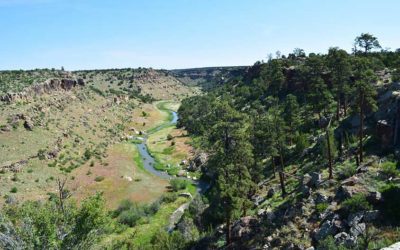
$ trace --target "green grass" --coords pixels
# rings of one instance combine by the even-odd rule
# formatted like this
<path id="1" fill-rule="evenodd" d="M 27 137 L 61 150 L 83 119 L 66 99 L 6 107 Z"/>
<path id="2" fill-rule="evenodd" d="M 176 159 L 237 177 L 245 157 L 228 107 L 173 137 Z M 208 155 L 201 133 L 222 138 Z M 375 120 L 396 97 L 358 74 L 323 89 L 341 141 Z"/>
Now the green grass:
<path id="1" fill-rule="evenodd" d="M 168 226 L 170 217 L 173 212 L 181 205 L 188 201 L 187 198 L 180 197 L 171 203 L 163 203 L 157 212 L 157 213 L 150 217 L 149 217 L 147 222 L 136 226 L 132 228 L 128 228 L 123 232 L 118 234 L 114 234 L 107 238 L 100 245 L 112 246 L 113 242 L 122 241 L 127 241 L 134 245 L 134 249 L 150 244 L 152 239 L 159 231 L 164 230 Z M 132 237 L 133 233 L 136 236 Z"/>
<path id="2" fill-rule="evenodd" d="M 141 170 L 147 172 L 145 173 L 149 173 L 144 169 L 144 164 L 141 156 L 137 148 L 138 147 L 135 147 L 134 158 L 135 165 Z"/>
<path id="3" fill-rule="evenodd" d="M 165 148 L 162 152 L 162 154 L 170 155 L 174 152 L 175 148 L 176 147 L 170 146 L 172 147 Z"/>

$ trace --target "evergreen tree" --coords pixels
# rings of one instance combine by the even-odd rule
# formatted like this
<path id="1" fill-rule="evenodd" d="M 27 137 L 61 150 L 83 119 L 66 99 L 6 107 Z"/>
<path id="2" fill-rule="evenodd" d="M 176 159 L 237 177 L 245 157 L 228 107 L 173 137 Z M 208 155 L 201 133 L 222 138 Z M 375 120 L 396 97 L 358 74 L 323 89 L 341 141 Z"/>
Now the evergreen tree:
<path id="1" fill-rule="evenodd" d="M 219 118 L 211 130 L 209 139 L 212 143 L 212 148 L 213 154 L 210 160 L 210 164 L 215 171 L 217 176 L 215 188 L 216 194 L 212 202 L 217 204 L 223 211 L 223 215 L 226 226 L 226 242 L 228 246 L 231 244 L 231 223 L 233 219 L 246 213 L 246 210 L 249 206 L 249 202 L 248 197 L 255 185 L 252 180 L 249 169 L 253 164 L 252 146 L 249 142 L 249 135 L 248 130 L 249 126 L 244 116 L 234 109 L 226 102 L 216 104 L 214 117 Z"/>
<path id="2" fill-rule="evenodd" d="M 290 141 L 290 145 L 291 144 L 301 123 L 300 113 L 301 113 L 299 104 L 298 104 L 296 96 L 292 95 L 293 94 L 288 94 L 285 99 L 284 105 L 283 116 L 284 119 L 288 127 L 288 137 Z"/>
<path id="3" fill-rule="evenodd" d="M 344 103 L 343 106 L 346 113 L 346 108 L 347 98 L 346 94 L 348 93 L 349 85 L 349 81 L 351 70 L 347 52 L 343 50 L 336 48 L 330 48 L 327 58 L 328 66 L 331 72 L 332 77 L 332 81 L 337 105 L 336 114 L 336 118 L 339 122 L 340 118 L 340 113 L 341 103 L 342 99 Z"/>
<path id="4" fill-rule="evenodd" d="M 358 160 L 359 158 L 359 163 L 363 162 L 363 141 L 364 117 L 368 112 L 372 112 L 377 109 L 375 97 L 377 93 L 373 86 L 377 79 L 373 71 L 371 70 L 366 70 L 360 74 L 360 79 L 356 81 L 355 86 L 356 96 L 355 109 L 359 114 L 360 123 L 359 132 L 359 147 L 358 151 L 359 155 Z"/>

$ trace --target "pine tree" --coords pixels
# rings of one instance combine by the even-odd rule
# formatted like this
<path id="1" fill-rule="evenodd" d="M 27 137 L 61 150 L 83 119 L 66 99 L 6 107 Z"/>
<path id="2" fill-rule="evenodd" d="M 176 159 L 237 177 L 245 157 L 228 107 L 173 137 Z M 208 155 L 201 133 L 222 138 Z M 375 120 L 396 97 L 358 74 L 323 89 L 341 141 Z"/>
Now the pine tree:
<path id="1" fill-rule="evenodd" d="M 359 114 L 360 123 L 359 132 L 359 148 L 358 150 L 359 156 L 358 155 L 359 163 L 363 163 L 363 142 L 364 116 L 369 112 L 374 112 L 377 108 L 377 104 L 375 99 L 374 99 L 377 93 L 373 86 L 377 79 L 373 71 L 371 70 L 366 70 L 360 74 L 360 78 L 356 81 L 355 85 L 355 89 L 357 97 L 355 104 L 355 109 Z"/>
<path id="2" fill-rule="evenodd" d="M 253 156 L 252 152 L 253 148 L 249 142 L 249 135 L 248 130 L 249 126 L 244 115 L 235 110 L 226 102 L 221 102 L 215 108 L 215 115 L 218 119 L 215 125 L 212 127 L 209 138 L 212 143 L 212 148 L 213 154 L 209 162 L 216 172 L 217 177 L 215 187 L 216 196 L 212 202 L 217 204 L 223 211 L 223 215 L 226 226 L 226 242 L 228 246 L 231 244 L 231 222 L 237 216 L 245 214 L 246 210 L 249 206 L 249 194 L 256 186 L 252 180 L 249 169 L 253 164 Z"/>
<path id="3" fill-rule="evenodd" d="M 327 58 L 328 66 L 331 72 L 332 82 L 334 89 L 335 96 L 337 105 L 336 112 L 336 118 L 339 122 L 340 118 L 340 112 L 342 101 L 343 99 L 344 110 L 346 113 L 346 107 L 347 99 L 346 93 L 348 93 L 349 85 L 349 81 L 351 70 L 347 52 L 343 50 L 336 48 L 330 48 Z"/>

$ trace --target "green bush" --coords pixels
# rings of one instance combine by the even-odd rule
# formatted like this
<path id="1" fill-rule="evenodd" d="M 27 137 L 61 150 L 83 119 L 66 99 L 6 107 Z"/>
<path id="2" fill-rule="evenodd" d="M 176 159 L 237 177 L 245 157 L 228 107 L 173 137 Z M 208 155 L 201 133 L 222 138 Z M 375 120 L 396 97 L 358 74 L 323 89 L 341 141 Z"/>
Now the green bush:
<path id="1" fill-rule="evenodd" d="M 131 227 L 135 226 L 140 221 L 138 220 L 145 221 L 150 216 L 156 213 L 158 210 L 160 206 L 160 200 L 158 200 L 154 202 L 150 205 L 140 205 L 133 202 L 129 200 L 123 200 L 118 207 L 113 213 L 113 217 L 116 218 L 119 223 L 130 226 Z"/>
<path id="2" fill-rule="evenodd" d="M 320 203 L 316 205 L 316 209 L 318 213 L 322 213 L 328 208 L 329 204 L 327 203 Z"/>
<path id="3" fill-rule="evenodd" d="M 103 176 L 97 176 L 95 179 L 96 182 L 100 182 L 104 180 L 106 178 Z"/>
<path id="4" fill-rule="evenodd" d="M 348 178 L 352 176 L 357 173 L 357 168 L 356 164 L 352 162 L 347 161 L 343 163 L 343 165 L 338 166 L 338 178 L 342 180 Z"/>
<path id="5" fill-rule="evenodd" d="M 173 191 L 176 191 L 174 192 L 185 189 L 189 184 L 189 181 L 185 179 L 181 179 L 175 178 L 177 179 L 171 179 L 170 181 L 170 185 Z"/>
<path id="6" fill-rule="evenodd" d="M 127 225 L 131 227 L 135 226 L 138 220 L 145 216 L 144 212 L 140 209 L 136 207 L 132 207 L 131 209 L 124 211 L 118 216 L 118 221 L 119 223 Z"/>
<path id="7" fill-rule="evenodd" d="M 167 193 L 163 194 L 161 198 L 161 202 L 170 203 L 175 201 L 178 197 L 177 193 Z"/>
<path id="8" fill-rule="evenodd" d="M 319 244 L 317 248 L 319 250 L 343 250 L 347 249 L 346 247 L 339 245 L 336 244 L 335 239 L 331 236 L 329 236 L 323 240 L 319 242 Z"/>
<path id="9" fill-rule="evenodd" d="M 10 192 L 13 193 L 17 193 L 18 191 L 17 187 L 12 187 L 14 188 L 11 188 Z"/>
<path id="10" fill-rule="evenodd" d="M 382 172 L 385 176 L 394 178 L 395 177 L 399 175 L 399 171 L 396 166 L 396 163 L 388 161 L 387 161 L 382 164 Z"/>
<path id="11" fill-rule="evenodd" d="M 371 204 L 369 204 L 367 200 L 365 195 L 358 193 L 360 194 L 356 194 L 351 198 L 347 199 L 342 203 L 342 207 L 349 213 L 355 213 L 355 212 L 371 210 L 372 208 Z"/>
<path id="12" fill-rule="evenodd" d="M 44 149 L 40 149 L 37 154 L 37 155 L 39 159 L 39 160 L 43 160 L 46 159 L 46 150 Z"/>
<path id="13" fill-rule="evenodd" d="M 167 135 L 167 140 L 172 140 L 173 138 L 174 137 L 170 134 Z"/>
<path id="14" fill-rule="evenodd" d="M 84 158 L 85 160 L 89 160 L 92 156 L 93 154 L 91 150 L 90 149 L 86 149 L 84 153 Z"/>

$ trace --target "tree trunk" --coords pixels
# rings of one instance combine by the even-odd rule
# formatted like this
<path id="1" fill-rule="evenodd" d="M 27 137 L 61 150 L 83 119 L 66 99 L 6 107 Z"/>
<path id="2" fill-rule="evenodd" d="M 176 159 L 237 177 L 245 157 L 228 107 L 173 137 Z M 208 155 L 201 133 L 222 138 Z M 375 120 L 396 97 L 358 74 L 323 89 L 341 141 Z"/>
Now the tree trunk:
<path id="1" fill-rule="evenodd" d="M 341 130 L 339 138 L 339 157 L 342 157 L 343 155 L 343 133 Z"/>
<path id="2" fill-rule="evenodd" d="M 337 107 L 336 114 L 336 118 L 339 123 L 340 120 L 340 107 L 341 103 L 340 100 L 340 96 L 338 93 L 337 102 Z"/>
<path id="3" fill-rule="evenodd" d="M 329 179 L 332 179 L 333 177 L 333 172 L 332 159 L 331 146 L 330 142 L 329 127 L 327 127 L 326 130 L 327 147 L 328 151 L 328 162 L 329 166 L 328 164 L 329 170 Z"/>
<path id="4" fill-rule="evenodd" d="M 282 191 L 282 197 L 285 197 L 286 195 L 285 183 L 284 170 L 283 156 L 281 152 L 280 154 L 280 157 L 281 165 L 280 169 L 279 174 L 280 183 Z"/>
<path id="5" fill-rule="evenodd" d="M 360 122 L 359 139 L 359 163 L 361 164 L 363 161 L 363 124 L 364 120 L 363 118 L 364 114 L 363 105 L 364 97 L 363 93 L 361 93 L 360 100 Z"/>
<path id="6" fill-rule="evenodd" d="M 273 156 L 271 157 L 272 161 L 273 171 L 274 178 L 276 178 L 276 172 L 275 157 Z"/>

